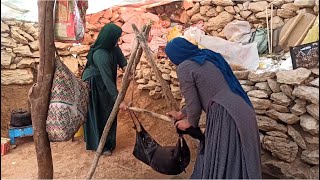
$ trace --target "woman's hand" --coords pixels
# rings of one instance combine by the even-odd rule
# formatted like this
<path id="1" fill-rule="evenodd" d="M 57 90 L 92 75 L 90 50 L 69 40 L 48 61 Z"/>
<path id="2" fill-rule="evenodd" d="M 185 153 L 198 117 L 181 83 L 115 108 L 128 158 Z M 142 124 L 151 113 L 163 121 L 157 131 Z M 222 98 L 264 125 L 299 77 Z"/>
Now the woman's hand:
<path id="1" fill-rule="evenodd" d="M 179 120 L 181 121 L 177 121 L 175 124 L 175 126 L 179 129 L 183 131 L 187 131 L 185 130 L 192 126 L 187 120 Z"/>
<path id="2" fill-rule="evenodd" d="M 126 72 L 127 67 L 128 66 L 125 66 L 121 68 L 124 74 L 125 70 Z"/>
<path id="3" fill-rule="evenodd" d="M 128 110 L 128 106 L 126 102 L 124 101 L 123 100 L 119 106 L 120 109 L 124 111 Z"/>
<path id="4" fill-rule="evenodd" d="M 166 114 L 166 115 L 175 119 L 176 120 L 180 120 L 184 118 L 185 116 L 181 111 L 177 112 L 179 111 L 171 111 Z"/>

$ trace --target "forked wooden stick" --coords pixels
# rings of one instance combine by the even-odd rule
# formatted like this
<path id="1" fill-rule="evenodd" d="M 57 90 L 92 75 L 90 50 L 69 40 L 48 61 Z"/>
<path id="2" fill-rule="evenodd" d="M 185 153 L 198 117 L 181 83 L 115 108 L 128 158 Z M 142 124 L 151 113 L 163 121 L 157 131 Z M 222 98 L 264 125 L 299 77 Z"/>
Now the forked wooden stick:
<path id="1" fill-rule="evenodd" d="M 116 101 L 114 105 L 111 113 L 108 119 L 100 140 L 99 145 L 94 158 L 93 162 L 89 171 L 86 177 L 86 179 L 92 179 L 94 173 L 96 168 L 103 149 L 106 142 L 107 136 L 110 130 L 112 123 L 113 123 L 116 116 L 118 114 L 119 108 L 120 103 L 123 101 L 130 83 L 131 70 L 134 66 L 135 68 L 134 62 L 136 62 L 136 64 L 140 61 L 142 53 L 138 54 L 139 46 L 140 46 L 138 40 L 135 40 L 134 44 L 132 49 L 133 49 L 127 66 L 127 70 L 125 71 L 122 83 L 122 87 L 121 90 L 118 95 Z M 144 34 L 142 35 L 139 36 L 143 36 L 150 33 L 149 32 L 150 28 L 145 26 L 144 25 L 143 30 Z"/>

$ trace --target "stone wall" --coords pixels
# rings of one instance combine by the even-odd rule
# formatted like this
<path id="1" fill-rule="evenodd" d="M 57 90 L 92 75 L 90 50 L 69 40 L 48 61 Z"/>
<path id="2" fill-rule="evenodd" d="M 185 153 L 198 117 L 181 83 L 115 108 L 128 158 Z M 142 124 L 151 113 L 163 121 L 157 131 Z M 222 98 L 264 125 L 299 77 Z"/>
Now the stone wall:
<path id="1" fill-rule="evenodd" d="M 36 67 L 39 62 L 39 49 L 38 34 L 37 25 L 33 23 L 29 23 L 18 21 L 1 21 L 1 85 L 11 85 L 9 84 L 23 85 L 32 84 L 35 78 L 34 73 L 36 73 Z"/>
<path id="2" fill-rule="evenodd" d="M 236 67 L 232 67 L 241 84 L 250 97 L 257 114 L 257 120 L 261 135 L 263 172 L 279 178 L 317 178 L 319 174 L 319 137 L 319 68 L 310 70 L 302 69 L 279 72 L 250 72 Z M 222 30 L 226 24 L 236 19 L 249 21 L 253 28 L 259 25 L 266 26 L 265 17 L 265 8 L 271 0 L 263 1 L 259 0 L 247 1 L 213 0 L 211 1 L 177 2 L 144 10 L 125 9 L 117 7 L 87 16 L 87 27 L 84 42 L 79 47 L 66 43 L 55 43 L 63 62 L 79 77 L 86 63 L 86 56 L 91 45 L 97 37 L 99 31 L 107 22 L 113 22 L 125 29 L 120 42 L 120 46 L 127 56 L 129 55 L 132 41 L 134 37 L 130 29 L 130 22 L 143 24 L 151 19 L 158 22 L 151 33 L 151 37 L 159 37 L 165 40 L 170 28 L 167 29 L 165 22 L 182 24 L 184 28 L 203 20 L 203 26 L 207 33 L 215 36 L 224 37 Z M 37 24 L 17 21 L 1 21 L 1 85 L 29 85 L 35 82 L 36 68 L 39 61 L 39 56 L 37 36 Z M 274 22 L 274 28 L 283 24 L 300 11 L 310 12 L 314 14 L 318 13 L 318 0 L 280 0 L 275 3 Z M 138 89 L 148 91 L 151 97 L 155 99 L 162 98 L 162 90 L 144 55 L 136 70 L 135 81 L 138 85 Z M 163 77 L 168 83 L 175 98 L 181 100 L 180 90 L 175 67 L 167 58 L 157 60 L 157 65 Z M 160 28 L 160 35 L 155 29 Z M 145 17 L 142 21 L 138 16 Z M 135 12 L 135 18 L 130 20 Z M 4 94 L 0 95 L 9 96 Z"/>
<path id="3" fill-rule="evenodd" d="M 228 0 L 204 0 L 196 3 L 192 6 L 188 6 L 188 8 L 185 8 L 189 17 L 191 17 L 190 21 L 194 23 L 201 20 L 206 21 L 205 26 L 208 33 L 212 35 L 217 36 L 224 37 L 222 31 L 224 27 L 230 22 L 236 19 L 239 20 L 243 20 L 247 21 L 251 24 L 252 28 L 262 27 L 266 27 L 266 7 L 268 7 L 268 16 L 270 19 L 271 15 L 270 2 L 274 2 L 273 19 L 273 29 L 281 26 L 291 18 L 297 15 L 299 11 L 303 11 L 308 12 L 314 14 L 318 14 L 318 6 L 315 6 L 316 2 L 315 0 L 253 0 L 249 1 L 241 0 L 236 1 Z"/>
<path id="4" fill-rule="evenodd" d="M 234 71 L 242 86 L 249 96 L 255 109 L 257 116 L 257 120 L 260 131 L 263 153 L 262 157 L 263 171 L 268 174 L 280 178 L 315 178 L 319 176 L 319 113 L 319 67 L 311 70 L 303 68 L 289 71 L 271 72 L 252 72 L 245 70 L 240 70 L 233 67 Z M 136 81 L 140 90 L 147 90 L 152 98 L 157 99 L 162 98 L 162 93 L 160 84 L 156 79 L 155 75 L 147 61 L 143 57 L 140 64 L 137 68 Z M 160 59 L 157 65 L 162 74 L 162 76 L 170 85 L 172 92 L 177 99 L 182 99 L 180 92 L 175 66 L 165 59 Z"/>
<path id="5" fill-rule="evenodd" d="M 303 68 L 290 71 L 260 73 L 244 71 L 236 71 L 235 73 L 249 96 L 254 106 L 257 116 L 257 120 L 261 135 L 261 139 L 263 152 L 262 161 L 264 172 L 280 178 L 315 178 L 319 177 L 319 147 L 318 149 L 319 140 L 319 69 L 308 70 Z"/>

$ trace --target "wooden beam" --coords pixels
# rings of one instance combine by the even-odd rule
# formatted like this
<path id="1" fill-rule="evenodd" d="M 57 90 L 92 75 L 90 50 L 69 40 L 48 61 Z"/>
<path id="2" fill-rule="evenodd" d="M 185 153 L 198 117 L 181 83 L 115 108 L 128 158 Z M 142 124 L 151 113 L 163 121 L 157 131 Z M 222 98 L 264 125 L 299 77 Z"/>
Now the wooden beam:
<path id="1" fill-rule="evenodd" d="M 139 55 L 138 49 L 139 51 L 139 45 L 140 47 L 138 40 L 135 40 L 132 50 L 128 65 L 123 77 L 121 90 L 118 95 L 116 101 L 114 105 L 111 113 L 108 119 L 100 140 L 93 162 L 89 171 L 87 174 L 86 179 L 92 179 L 100 157 L 102 153 L 107 137 L 108 134 L 112 124 L 117 114 L 118 114 L 119 108 L 120 103 L 123 101 L 130 83 L 130 81 L 131 71 L 134 66 L 140 62 L 142 51 Z M 143 27 L 143 30 L 148 31 L 144 34 L 149 34 L 150 27 Z"/>
<path id="2" fill-rule="evenodd" d="M 316 21 L 317 16 L 316 15 L 307 27 L 299 39 L 295 44 L 294 46 L 296 46 L 300 45 L 305 38 L 308 33 L 313 25 L 314 25 L 315 19 Z"/>
<path id="3" fill-rule="evenodd" d="M 169 86 L 165 80 L 163 79 L 162 74 L 157 67 L 153 54 L 152 54 L 150 49 L 147 44 L 147 41 L 144 35 L 143 37 L 140 32 L 136 26 L 134 25 L 133 24 L 133 29 L 139 42 L 142 47 L 142 48 L 146 55 L 146 57 L 151 65 L 152 68 L 157 78 L 161 84 L 161 86 L 163 90 L 163 92 L 167 101 L 168 106 L 175 109 L 177 111 L 180 109 L 179 106 L 172 93 Z"/>
<path id="4" fill-rule="evenodd" d="M 37 77 L 37 83 L 30 89 L 29 94 L 29 99 L 31 106 L 31 113 L 33 126 L 35 147 L 36 151 L 38 167 L 38 179 L 53 179 L 53 167 L 51 149 L 50 144 L 46 130 L 46 122 L 48 109 L 53 76 L 54 73 L 55 61 L 54 30 L 53 25 L 53 13 L 54 1 L 48 1 L 38 0 L 39 43 L 40 59 Z"/>
<path id="5" fill-rule="evenodd" d="M 304 16 L 303 13 L 300 12 L 294 19 L 292 23 L 285 32 L 283 36 L 280 37 L 279 45 L 283 46 L 285 43 L 285 42 L 296 25 L 301 19 Z"/>

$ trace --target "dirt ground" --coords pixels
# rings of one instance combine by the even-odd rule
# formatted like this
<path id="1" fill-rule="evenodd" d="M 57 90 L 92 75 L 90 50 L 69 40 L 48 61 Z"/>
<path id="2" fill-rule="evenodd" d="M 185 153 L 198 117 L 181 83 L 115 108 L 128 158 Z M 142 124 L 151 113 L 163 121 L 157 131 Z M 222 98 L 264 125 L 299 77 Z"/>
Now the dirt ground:
<path id="1" fill-rule="evenodd" d="M 183 178 L 189 178 L 192 171 L 195 159 L 195 154 L 197 142 L 187 136 L 187 141 L 192 152 L 192 161 L 187 169 L 187 173 L 183 173 L 178 176 L 168 176 L 160 174 L 154 171 L 148 166 L 137 160 L 132 154 L 135 141 L 135 132 L 132 127 L 133 125 L 128 112 L 120 112 L 118 118 L 117 142 L 117 146 L 112 156 L 102 156 L 93 178 L 106 179 L 160 179 Z M 95 154 L 94 152 L 85 150 L 85 143 L 81 137 L 73 142 L 51 143 L 54 168 L 54 178 L 65 179 L 69 179 L 84 178 L 90 167 Z M 24 179 L 37 177 L 37 163 L 34 145 L 32 137 L 27 137 L 18 139 L 16 148 L 11 149 L 9 153 L 1 157 L 1 178 L 8 179 Z M 163 145 L 174 145 L 178 137 L 172 124 L 164 121 L 152 118 L 142 114 L 137 114 L 145 128 L 157 141 Z M 165 105 L 165 100 L 153 100 L 149 98 L 146 92 L 134 90 L 134 106 L 151 110 L 163 114 L 169 110 Z M 132 87 L 130 87 L 126 98 L 129 102 L 131 98 Z M 27 94 L 20 93 L 22 96 Z M 17 90 L 17 86 L 13 89 Z M 2 106 L 1 111 L 3 112 Z"/>

